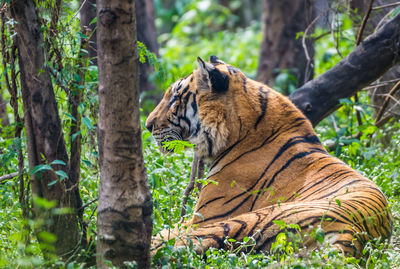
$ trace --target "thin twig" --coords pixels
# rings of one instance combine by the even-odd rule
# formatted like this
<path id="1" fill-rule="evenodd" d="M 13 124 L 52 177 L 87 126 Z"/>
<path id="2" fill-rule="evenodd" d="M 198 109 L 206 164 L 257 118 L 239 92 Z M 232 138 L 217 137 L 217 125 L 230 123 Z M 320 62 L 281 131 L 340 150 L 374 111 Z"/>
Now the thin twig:
<path id="1" fill-rule="evenodd" d="M 379 128 L 381 127 L 386 123 L 392 118 L 392 115 L 388 115 L 384 117 L 377 122 L 376 121 L 375 126 L 377 126 Z"/>
<path id="2" fill-rule="evenodd" d="M 200 159 L 198 163 L 198 165 L 197 178 L 200 179 L 204 177 L 205 167 L 205 165 L 203 159 Z M 201 191 L 202 187 L 202 183 L 200 181 L 198 182 L 197 182 L 196 186 L 199 191 Z"/>
<path id="3" fill-rule="evenodd" d="M 337 41 L 336 43 L 335 32 L 336 32 L 335 29 L 335 23 L 336 17 L 335 12 L 333 12 L 331 26 L 331 30 L 332 40 L 335 48 L 338 54 L 342 59 L 343 57 L 343 56 L 340 51 L 338 45 Z"/>
<path id="4" fill-rule="evenodd" d="M 374 1 L 375 0 L 370 0 L 368 8 L 365 15 L 364 16 L 358 32 L 355 44 L 357 46 L 361 43 L 362 39 L 362 35 L 363 33 L 370 14 L 371 12 Z M 358 126 L 360 126 L 362 125 L 361 112 L 358 110 L 356 110 L 356 115 Z M 355 100 L 355 103 L 358 103 L 358 93 L 356 92 L 354 96 Z M 359 135 L 361 136 L 361 134 L 359 131 Z"/>
<path id="5" fill-rule="evenodd" d="M 302 44 L 307 61 L 306 67 L 304 80 L 304 84 L 307 82 L 310 75 L 310 71 L 312 64 L 311 65 L 311 60 L 307 47 L 306 42 L 306 38 L 308 34 L 308 32 L 320 17 L 323 13 L 321 13 L 308 25 L 304 32 L 302 39 Z"/>
<path id="6" fill-rule="evenodd" d="M 395 104 L 394 106 L 399 105 L 400 105 L 400 101 L 397 99 L 392 95 L 387 94 L 383 93 L 381 94 L 376 94 L 376 96 L 389 97 L 393 102 L 394 100 Z M 392 106 L 390 109 L 391 109 L 394 107 Z M 388 112 L 387 110 L 385 113 Z"/>
<path id="7" fill-rule="evenodd" d="M 358 126 L 361 126 L 362 124 L 361 114 L 359 110 L 356 109 L 356 116 L 358 124 Z M 359 103 L 358 102 L 358 93 L 355 93 L 354 97 L 355 101 L 355 104 Z"/>
<path id="8" fill-rule="evenodd" d="M 8 180 L 14 178 L 19 175 L 19 172 L 15 172 L 13 173 L 1 176 L 0 177 L 0 183 L 6 180 Z"/>
<path id="9" fill-rule="evenodd" d="M 83 209 L 82 210 L 89 206 L 90 205 L 98 201 L 98 198 L 95 199 L 87 203 L 80 208 L 79 209 L 79 210 Z"/>
<path id="10" fill-rule="evenodd" d="M 363 90 L 369 90 L 375 88 L 386 86 L 394 82 L 396 82 L 400 81 L 400 78 L 397 79 L 389 80 L 377 83 L 378 84 L 373 84 L 370 86 L 366 87 L 361 90 L 365 91 Z"/>
<path id="11" fill-rule="evenodd" d="M 186 205 L 190 192 L 193 190 L 196 178 L 197 170 L 199 162 L 199 159 L 195 153 L 193 159 L 193 160 L 191 168 L 190 178 L 189 183 L 185 190 L 184 195 L 183 202 L 182 200 L 181 214 L 181 218 L 180 222 L 182 223 L 184 219 L 184 217 L 186 213 Z"/>
<path id="12" fill-rule="evenodd" d="M 374 0 L 370 0 L 368 8 L 365 15 L 364 14 L 363 20 L 361 24 L 357 35 L 356 41 L 355 43 L 357 47 L 361 42 L 362 40 L 362 35 L 369 17 L 369 16 L 371 12 Z"/>
<path id="13" fill-rule="evenodd" d="M 400 5 L 400 2 L 397 2 L 393 3 L 382 5 L 381 6 L 373 7 L 372 10 L 377 10 L 389 7 Z"/>
<path id="14" fill-rule="evenodd" d="M 394 111 L 390 110 L 389 110 L 384 113 L 386 114 L 391 114 L 391 117 L 395 116 L 396 117 L 400 117 L 400 114 Z M 369 104 L 364 104 L 367 106 L 372 107 L 370 108 L 380 109 L 381 107 L 381 106 Z M 388 94 L 384 95 L 387 96 L 387 95 Z M 398 102 L 397 99 L 396 102 Z"/>
<path id="15" fill-rule="evenodd" d="M 377 124 L 381 118 L 384 113 L 384 111 L 386 108 L 389 102 L 391 96 L 399 89 L 400 89 L 400 81 L 398 81 L 385 98 L 383 103 L 377 115 L 375 120 L 375 124 Z"/>
<path id="16" fill-rule="evenodd" d="M 80 6 L 79 7 L 77 11 L 76 12 L 67 23 L 66 26 L 70 26 L 69 25 L 73 20 L 80 12 L 80 11 L 85 4 L 87 0 L 84 0 Z"/>
<path id="17" fill-rule="evenodd" d="M 333 126 L 336 133 L 338 133 L 339 129 L 337 125 L 333 114 L 330 115 L 332 122 Z"/>

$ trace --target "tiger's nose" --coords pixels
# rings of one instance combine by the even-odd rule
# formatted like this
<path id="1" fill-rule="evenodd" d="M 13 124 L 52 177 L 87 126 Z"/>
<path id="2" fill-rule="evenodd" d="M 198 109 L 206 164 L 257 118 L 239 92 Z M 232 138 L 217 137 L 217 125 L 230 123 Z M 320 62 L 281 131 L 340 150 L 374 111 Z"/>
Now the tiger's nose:
<path id="1" fill-rule="evenodd" d="M 152 132 L 154 124 L 153 121 L 152 121 L 148 119 L 146 122 L 145 127 L 151 132 Z"/>

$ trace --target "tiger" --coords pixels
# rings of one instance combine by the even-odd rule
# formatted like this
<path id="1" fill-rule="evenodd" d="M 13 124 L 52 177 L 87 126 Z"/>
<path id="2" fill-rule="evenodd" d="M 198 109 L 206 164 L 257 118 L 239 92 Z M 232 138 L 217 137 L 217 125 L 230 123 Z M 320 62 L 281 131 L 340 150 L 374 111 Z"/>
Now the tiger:
<path id="1" fill-rule="evenodd" d="M 153 251 L 161 247 L 167 236 L 176 239 L 175 246 L 184 246 L 189 238 L 199 253 L 210 248 L 228 249 L 228 242 L 239 242 L 246 237 L 255 239 L 255 251 L 269 251 L 284 223 L 289 226 L 293 224 L 305 233 L 321 228 L 325 234 L 323 244 L 329 244 L 346 256 L 361 257 L 364 246 L 369 240 L 378 238 L 385 240 L 390 238 L 392 229 L 392 219 L 385 196 L 376 184 L 327 152 L 314 131 L 310 122 L 298 108 L 286 97 L 269 87 L 245 76 L 243 72 L 211 55 L 208 63 L 197 57 L 197 69 L 187 76 L 178 80 L 169 87 L 160 102 L 149 115 L 145 125 L 164 152 L 162 142 L 174 140 L 185 140 L 195 145 L 194 150 L 196 155 L 207 163 L 209 168 L 207 179 L 211 182 L 200 190 L 193 216 L 185 225 L 188 229 L 183 237 L 181 230 L 164 231 L 152 241 Z M 314 239 L 304 243 L 307 249 L 317 248 L 319 242 Z"/>

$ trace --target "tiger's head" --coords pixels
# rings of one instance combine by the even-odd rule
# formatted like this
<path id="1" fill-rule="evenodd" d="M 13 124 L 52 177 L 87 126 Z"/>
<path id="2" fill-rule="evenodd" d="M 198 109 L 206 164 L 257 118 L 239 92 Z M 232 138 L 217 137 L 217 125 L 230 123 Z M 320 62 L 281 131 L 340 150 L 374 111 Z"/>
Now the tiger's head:
<path id="1" fill-rule="evenodd" d="M 189 75 L 173 83 L 165 93 L 161 101 L 149 116 L 146 122 L 146 127 L 157 141 L 162 149 L 163 141 L 184 140 L 194 144 L 197 156 L 209 161 L 213 159 L 226 148 L 258 129 L 262 128 L 265 114 L 267 96 L 272 89 L 262 84 L 247 78 L 241 71 L 230 65 L 226 64 L 215 56 L 211 56 L 208 63 L 204 62 L 201 58 L 197 58 L 198 68 Z"/>

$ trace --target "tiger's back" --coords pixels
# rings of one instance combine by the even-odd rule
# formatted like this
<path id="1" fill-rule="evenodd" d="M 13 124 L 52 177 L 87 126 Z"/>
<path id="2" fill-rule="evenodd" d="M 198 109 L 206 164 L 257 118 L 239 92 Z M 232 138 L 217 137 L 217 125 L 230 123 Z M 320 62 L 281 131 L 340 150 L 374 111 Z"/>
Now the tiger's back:
<path id="1" fill-rule="evenodd" d="M 196 224 L 197 228 L 189 232 L 191 238 L 198 243 L 198 238 L 202 238 L 202 247 L 224 247 L 224 238 L 228 236 L 237 240 L 250 236 L 255 237 L 258 249 L 268 249 L 280 230 L 273 220 L 284 220 L 286 224 L 297 223 L 304 232 L 320 225 L 325 231 L 327 240 L 345 252 L 358 257 L 366 241 L 376 237 L 389 238 L 391 231 L 391 219 L 385 197 L 375 184 L 358 173 L 339 160 L 329 155 L 321 144 L 310 123 L 298 109 L 285 97 L 266 86 L 250 79 L 237 69 L 212 56 L 208 64 L 199 59 L 199 68 L 190 75 L 173 84 L 167 91 L 162 101 L 149 116 L 146 125 L 159 143 L 166 140 L 183 139 L 195 144 L 196 154 L 210 163 L 208 178 L 218 184 L 209 184 L 202 189 L 196 207 L 194 216 L 187 225 Z"/>

